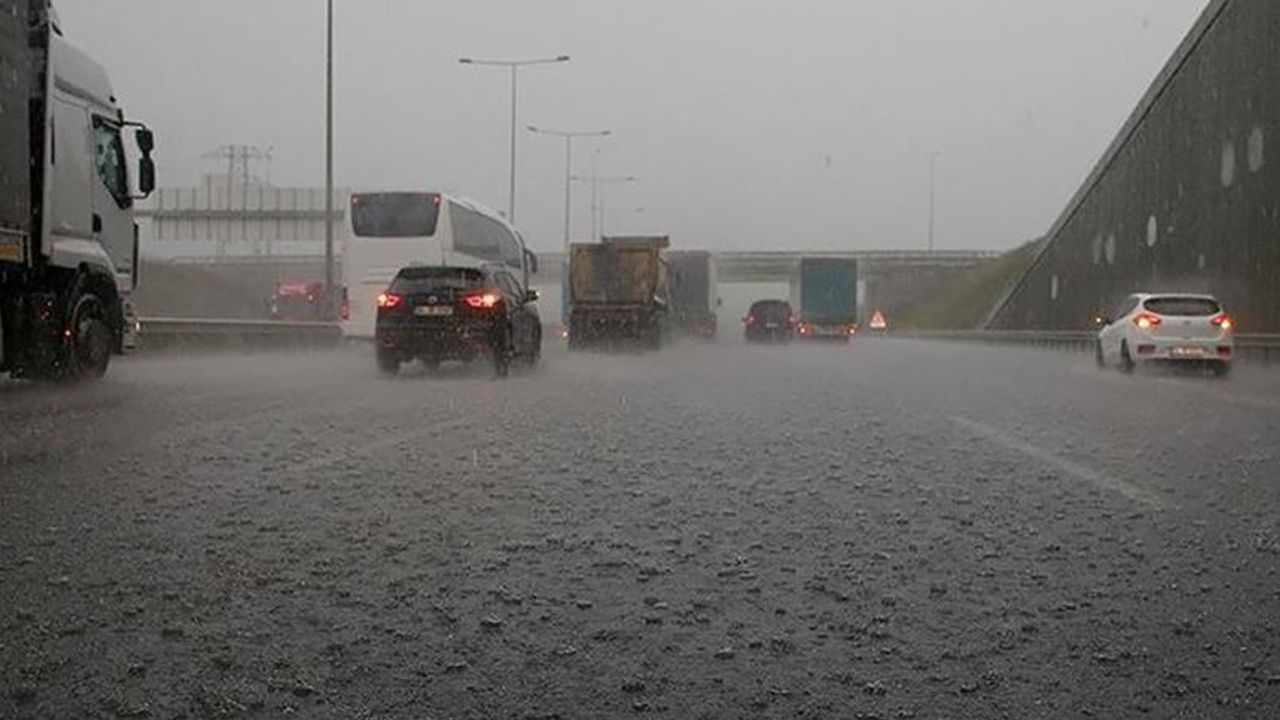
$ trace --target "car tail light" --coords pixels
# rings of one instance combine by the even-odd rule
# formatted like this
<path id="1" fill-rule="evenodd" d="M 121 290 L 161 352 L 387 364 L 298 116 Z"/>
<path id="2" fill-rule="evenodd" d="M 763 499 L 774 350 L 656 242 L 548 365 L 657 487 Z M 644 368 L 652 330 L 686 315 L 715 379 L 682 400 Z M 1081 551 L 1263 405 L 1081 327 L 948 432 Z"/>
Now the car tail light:
<path id="1" fill-rule="evenodd" d="M 1233 356 L 1233 346 L 1218 346 L 1217 349 L 1218 356 L 1226 358 Z"/>
<path id="2" fill-rule="evenodd" d="M 743 318 L 743 323 L 746 325 L 752 325 L 756 323 L 756 318 L 752 315 L 748 315 Z"/>
<path id="3" fill-rule="evenodd" d="M 404 300 L 404 296 L 390 293 L 383 293 L 377 296 L 377 307 L 383 309 L 392 309 L 402 304 Z"/>
<path id="4" fill-rule="evenodd" d="M 1145 356 L 1155 355 L 1157 349 L 1155 345 L 1139 345 L 1137 349 L 1138 355 Z"/>
<path id="5" fill-rule="evenodd" d="M 1210 323 L 1224 331 L 1230 331 L 1234 329 L 1234 323 L 1230 316 L 1224 313 L 1222 313 L 1212 318 Z"/>
<path id="6" fill-rule="evenodd" d="M 846 331 L 848 335 L 856 335 L 857 330 L 856 326 L 847 326 Z"/>
<path id="7" fill-rule="evenodd" d="M 1160 326 L 1163 321 L 1160 316 L 1150 313 L 1142 313 L 1135 317 L 1133 321 L 1136 326 L 1141 329 L 1146 330 L 1152 329 Z"/>
<path id="8" fill-rule="evenodd" d="M 491 309 L 497 307 L 501 300 L 500 296 L 494 293 L 483 293 L 481 294 L 472 294 L 464 296 L 463 300 L 468 307 L 479 309 Z"/>

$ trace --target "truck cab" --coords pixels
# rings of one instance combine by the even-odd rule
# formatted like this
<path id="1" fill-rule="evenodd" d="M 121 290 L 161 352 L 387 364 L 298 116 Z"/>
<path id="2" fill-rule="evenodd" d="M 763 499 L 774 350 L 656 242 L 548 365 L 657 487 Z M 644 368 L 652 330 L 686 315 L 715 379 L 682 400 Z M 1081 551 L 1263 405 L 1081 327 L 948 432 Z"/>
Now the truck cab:
<path id="1" fill-rule="evenodd" d="M 134 218 L 134 203 L 154 190 L 153 135 L 145 126 L 126 120 L 104 68 L 65 39 L 48 0 L 0 0 L 0 59 L 9 70 L 0 79 L 0 102 L 5 107 L 26 107 L 29 112 L 0 114 L 5 151 L 0 154 L 0 200 L 0 348 L 0 369 L 22 378 L 73 379 L 100 377 L 106 370 L 110 356 L 138 346 L 137 325 L 129 298 L 138 282 L 138 230 Z M 134 173 L 128 150 L 139 159 Z"/>

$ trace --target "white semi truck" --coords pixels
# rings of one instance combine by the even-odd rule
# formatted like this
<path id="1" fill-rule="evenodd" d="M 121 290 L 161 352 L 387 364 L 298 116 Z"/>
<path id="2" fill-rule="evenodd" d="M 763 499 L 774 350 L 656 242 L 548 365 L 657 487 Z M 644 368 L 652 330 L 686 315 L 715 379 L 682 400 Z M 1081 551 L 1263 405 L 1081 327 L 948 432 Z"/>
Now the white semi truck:
<path id="1" fill-rule="evenodd" d="M 0 0 L 0 197 L 0 372 L 21 378 L 66 381 L 99 378 L 106 372 L 111 356 L 137 347 L 138 326 L 128 299 L 138 280 L 138 231 L 134 216 L 134 203 L 154 190 L 153 134 L 142 125 L 127 120 L 115 98 L 105 69 L 65 40 L 49 0 Z M 137 173 L 131 172 L 130 154 L 136 157 Z"/>

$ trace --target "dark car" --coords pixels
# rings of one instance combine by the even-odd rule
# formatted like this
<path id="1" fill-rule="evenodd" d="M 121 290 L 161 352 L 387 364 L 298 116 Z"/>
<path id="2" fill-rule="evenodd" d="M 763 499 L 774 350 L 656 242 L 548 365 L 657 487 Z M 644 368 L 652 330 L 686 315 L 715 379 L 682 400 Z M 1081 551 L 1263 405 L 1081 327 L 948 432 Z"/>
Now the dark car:
<path id="1" fill-rule="evenodd" d="M 534 365 L 541 356 L 541 321 L 536 307 L 537 293 L 527 289 L 505 266 L 475 267 L 414 266 L 402 269 L 378 300 L 375 336 L 378 368 L 386 374 L 396 374 L 402 363 L 420 359 L 430 372 L 446 361 L 471 361 L 483 359 L 492 362 L 497 376 L 506 377 L 512 360 L 520 359 Z"/>
<path id="2" fill-rule="evenodd" d="M 793 339 L 795 330 L 795 315 L 790 304 L 782 300 L 761 300 L 752 304 L 747 316 L 743 320 L 745 328 L 745 338 L 748 343 L 762 342 L 789 343 Z"/>

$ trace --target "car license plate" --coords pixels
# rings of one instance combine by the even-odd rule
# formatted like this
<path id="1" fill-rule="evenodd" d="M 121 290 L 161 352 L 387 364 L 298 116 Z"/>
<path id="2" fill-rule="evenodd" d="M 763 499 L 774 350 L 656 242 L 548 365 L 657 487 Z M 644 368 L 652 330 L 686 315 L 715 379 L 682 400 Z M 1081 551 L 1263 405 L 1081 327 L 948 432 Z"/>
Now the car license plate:
<path id="1" fill-rule="evenodd" d="M 436 317 L 449 316 L 453 315 L 453 308 L 448 306 L 420 306 L 415 309 L 415 315 L 423 317 Z"/>
<path id="2" fill-rule="evenodd" d="M 1176 357 L 1189 357 L 1193 358 L 1204 357 L 1206 353 L 1205 349 L 1200 347 L 1176 347 L 1172 349 L 1171 354 Z"/>

